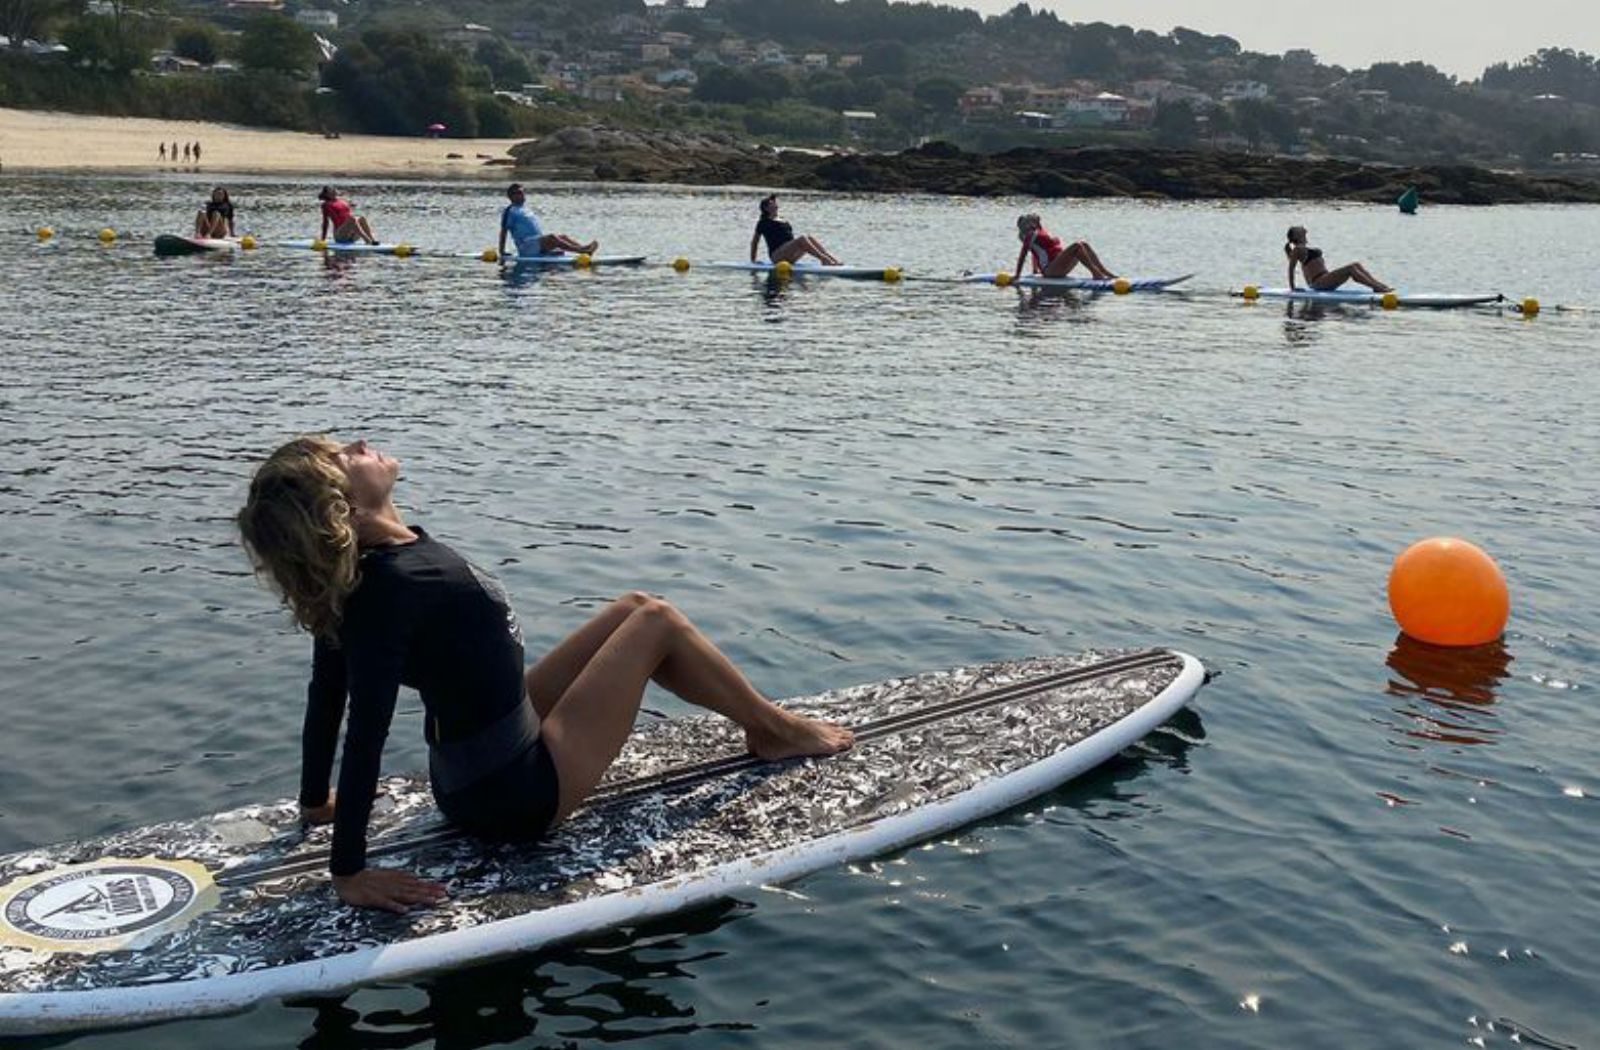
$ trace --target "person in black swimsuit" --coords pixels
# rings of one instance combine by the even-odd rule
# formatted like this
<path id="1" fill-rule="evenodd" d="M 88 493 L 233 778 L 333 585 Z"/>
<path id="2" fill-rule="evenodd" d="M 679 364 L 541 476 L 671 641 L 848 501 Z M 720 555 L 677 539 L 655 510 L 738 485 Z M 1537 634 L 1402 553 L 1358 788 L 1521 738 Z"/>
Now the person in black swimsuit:
<path id="1" fill-rule="evenodd" d="M 1375 292 L 1389 292 L 1393 289 L 1373 276 L 1361 262 L 1355 262 L 1330 270 L 1326 263 L 1321 249 L 1307 246 L 1307 229 L 1302 226 L 1294 226 L 1288 229 L 1285 251 L 1288 261 L 1288 280 L 1290 291 L 1296 290 L 1295 267 L 1299 265 L 1309 289 L 1319 291 L 1333 291 L 1352 279 Z"/>
<path id="2" fill-rule="evenodd" d="M 235 236 L 234 219 L 234 209 L 227 190 L 222 187 L 215 187 L 203 210 L 197 213 L 195 224 L 195 237 L 200 238 L 208 238 L 221 239 Z"/>
<path id="3" fill-rule="evenodd" d="M 252 563 L 276 586 L 298 623 L 314 635 L 313 667 L 303 728 L 300 803 L 306 821 L 334 824 L 330 869 L 336 893 L 348 904 L 402 912 L 443 899 L 445 887 L 400 870 L 366 866 L 366 834 L 399 685 L 414 687 L 421 695 L 433 793 L 445 817 L 483 838 L 532 841 L 576 810 L 598 783 L 632 731 L 646 685 L 652 681 L 743 726 L 748 750 L 767 759 L 836 753 L 851 746 L 853 735 L 841 727 L 788 712 L 769 701 L 670 603 L 638 592 L 617 599 L 524 672 L 521 628 L 500 583 L 420 528 L 405 524 L 392 499 L 400 463 L 361 441 L 346 445 L 312 435 L 284 444 L 256 470 L 237 522 Z M 336 793 L 329 789 L 340 723 L 347 725 Z"/>
<path id="4" fill-rule="evenodd" d="M 765 239 L 770 261 L 774 264 L 781 262 L 795 263 L 810 255 L 825 265 L 838 266 L 843 264 L 811 236 L 794 236 L 792 224 L 778 219 L 778 203 L 775 194 L 760 201 L 760 215 L 750 246 L 750 262 L 756 263 L 760 242 Z"/>

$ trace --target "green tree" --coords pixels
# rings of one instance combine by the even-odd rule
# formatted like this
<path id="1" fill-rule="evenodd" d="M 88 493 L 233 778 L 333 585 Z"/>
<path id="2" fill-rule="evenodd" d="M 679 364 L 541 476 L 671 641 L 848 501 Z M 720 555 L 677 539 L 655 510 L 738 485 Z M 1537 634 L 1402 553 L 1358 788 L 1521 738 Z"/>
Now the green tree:
<path id="1" fill-rule="evenodd" d="M 70 13 L 73 8 L 81 6 L 68 0 L 0 0 L 0 35 L 9 37 L 14 43 L 27 39 L 37 39 L 45 36 L 51 23 Z"/>
<path id="2" fill-rule="evenodd" d="M 153 49 L 151 33 L 145 25 L 124 24 L 120 30 L 117 17 L 106 15 L 84 15 L 69 23 L 61 34 L 62 41 L 76 61 L 121 75 L 126 75 L 147 65 Z"/>
<path id="3" fill-rule="evenodd" d="M 900 77 L 905 75 L 910 65 L 910 51 L 906 44 L 899 40 L 874 40 L 865 47 L 860 68 L 866 76 L 879 76 Z"/>
<path id="4" fill-rule="evenodd" d="M 288 73 L 306 72 L 315 69 L 322 55 L 314 33 L 284 15 L 266 14 L 254 18 L 246 25 L 239 42 L 240 61 L 247 69 Z"/>
<path id="5" fill-rule="evenodd" d="M 172 48 L 175 55 L 209 66 L 216 62 L 222 51 L 223 39 L 220 31 L 207 23 L 190 22 L 180 25 L 173 33 Z"/>
<path id="6" fill-rule="evenodd" d="M 1165 145 L 1176 146 L 1188 145 L 1194 142 L 1198 133 L 1198 123 L 1193 107 L 1186 101 L 1158 102 L 1153 120 L 1152 129 L 1157 140 Z"/>
<path id="7" fill-rule="evenodd" d="M 418 134 L 434 122 L 445 124 L 455 136 L 471 137 L 478 132 L 478 114 L 462 60 L 455 51 L 438 45 L 422 32 L 375 30 L 363 34 L 359 40 L 346 44 L 323 72 L 323 84 L 341 93 L 342 108 L 360 129 L 381 134 Z"/>
<path id="8" fill-rule="evenodd" d="M 526 58 L 496 36 L 479 44 L 475 53 L 476 62 L 488 70 L 494 87 L 502 89 L 514 89 L 534 80 L 533 72 Z"/>
<path id="9" fill-rule="evenodd" d="M 918 81 L 914 87 L 913 96 L 920 105 L 938 116 L 947 116 L 954 113 L 966 89 L 965 85 L 952 77 L 935 77 Z"/>

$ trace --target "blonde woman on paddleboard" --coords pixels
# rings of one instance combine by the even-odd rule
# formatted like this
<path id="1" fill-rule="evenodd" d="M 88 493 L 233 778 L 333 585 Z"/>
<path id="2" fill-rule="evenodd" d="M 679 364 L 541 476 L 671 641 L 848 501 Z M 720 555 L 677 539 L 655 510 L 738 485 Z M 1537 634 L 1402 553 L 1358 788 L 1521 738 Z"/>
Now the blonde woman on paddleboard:
<path id="1" fill-rule="evenodd" d="M 1116 277 L 1102 262 L 1092 247 L 1085 240 L 1066 245 L 1043 228 L 1041 216 L 1029 212 L 1017 219 L 1018 236 L 1021 246 L 1014 273 L 1022 277 L 1024 262 L 1031 263 L 1033 274 L 1047 278 L 1060 278 L 1068 276 L 1077 265 L 1083 264 L 1093 279 L 1112 279 Z"/>
<path id="2" fill-rule="evenodd" d="M 1296 290 L 1295 270 L 1298 263 L 1308 289 L 1316 291 L 1334 291 L 1352 279 L 1375 292 L 1384 293 L 1394 290 L 1378 279 L 1360 262 L 1354 262 L 1329 270 L 1322 249 L 1308 246 L 1308 235 L 1305 227 L 1297 225 L 1289 228 L 1284 250 L 1288 261 L 1288 284 L 1291 291 Z"/>
<path id="3" fill-rule="evenodd" d="M 757 262 L 759 245 L 765 240 L 770 261 L 774 264 L 782 262 L 797 263 L 809 255 L 824 265 L 838 266 L 843 264 L 814 238 L 808 235 L 796 236 L 791 224 L 778 218 L 778 198 L 770 194 L 759 203 L 759 217 L 750 246 L 750 262 Z"/>
<path id="4" fill-rule="evenodd" d="M 332 186 L 325 186 L 318 192 L 318 198 L 321 202 L 321 231 L 318 239 L 326 242 L 332 230 L 334 243 L 353 244 L 359 240 L 373 246 L 379 243 L 375 237 L 367 220 L 355 214 L 350 203 L 340 197 L 339 193 Z"/>
<path id="5" fill-rule="evenodd" d="M 767 759 L 831 754 L 850 747 L 854 737 L 843 727 L 793 714 L 770 702 L 677 608 L 656 597 L 634 592 L 615 600 L 530 667 L 524 668 L 523 633 L 500 583 L 422 528 L 404 521 L 392 498 L 401 465 L 362 440 L 342 445 L 324 436 L 306 436 L 279 447 L 255 472 L 237 522 L 253 565 L 276 586 L 297 623 L 314 636 L 312 674 L 302 735 L 300 806 L 307 821 L 334 824 L 330 865 L 335 891 L 347 904 L 402 912 L 442 900 L 444 887 L 401 870 L 367 866 L 367 827 L 378 785 L 381 759 L 401 684 L 417 689 L 422 699 L 432 792 L 445 817 L 478 837 L 532 842 L 572 813 L 593 791 L 632 731 L 645 688 L 652 681 L 692 703 L 723 715 L 743 727 L 748 751 Z M 346 729 L 336 794 L 330 784 L 341 722 Z"/>

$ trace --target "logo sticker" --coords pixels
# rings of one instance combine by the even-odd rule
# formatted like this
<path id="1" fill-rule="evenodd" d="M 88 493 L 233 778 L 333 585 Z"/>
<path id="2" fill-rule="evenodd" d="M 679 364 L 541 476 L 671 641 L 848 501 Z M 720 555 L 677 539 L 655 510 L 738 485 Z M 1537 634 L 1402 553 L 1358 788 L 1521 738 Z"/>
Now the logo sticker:
<path id="1" fill-rule="evenodd" d="M 215 894 L 210 875 L 201 864 L 145 858 L 131 859 L 107 858 L 97 863 L 60 868 L 20 879 L 0 889 L 0 943 L 49 952 L 95 953 L 138 947 L 176 929 L 211 907 Z"/>

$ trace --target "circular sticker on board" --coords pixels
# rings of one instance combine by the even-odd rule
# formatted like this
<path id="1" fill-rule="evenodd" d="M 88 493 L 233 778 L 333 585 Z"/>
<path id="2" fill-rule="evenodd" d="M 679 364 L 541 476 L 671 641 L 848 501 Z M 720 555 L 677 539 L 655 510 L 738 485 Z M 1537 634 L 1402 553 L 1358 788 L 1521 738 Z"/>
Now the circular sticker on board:
<path id="1" fill-rule="evenodd" d="M 143 858 L 106 858 L 94 863 L 58 868 L 20 879 L 0 888 L 0 943 L 50 952 L 96 953 L 137 947 L 178 928 L 211 906 L 215 890 L 208 872 L 200 863 Z"/>

